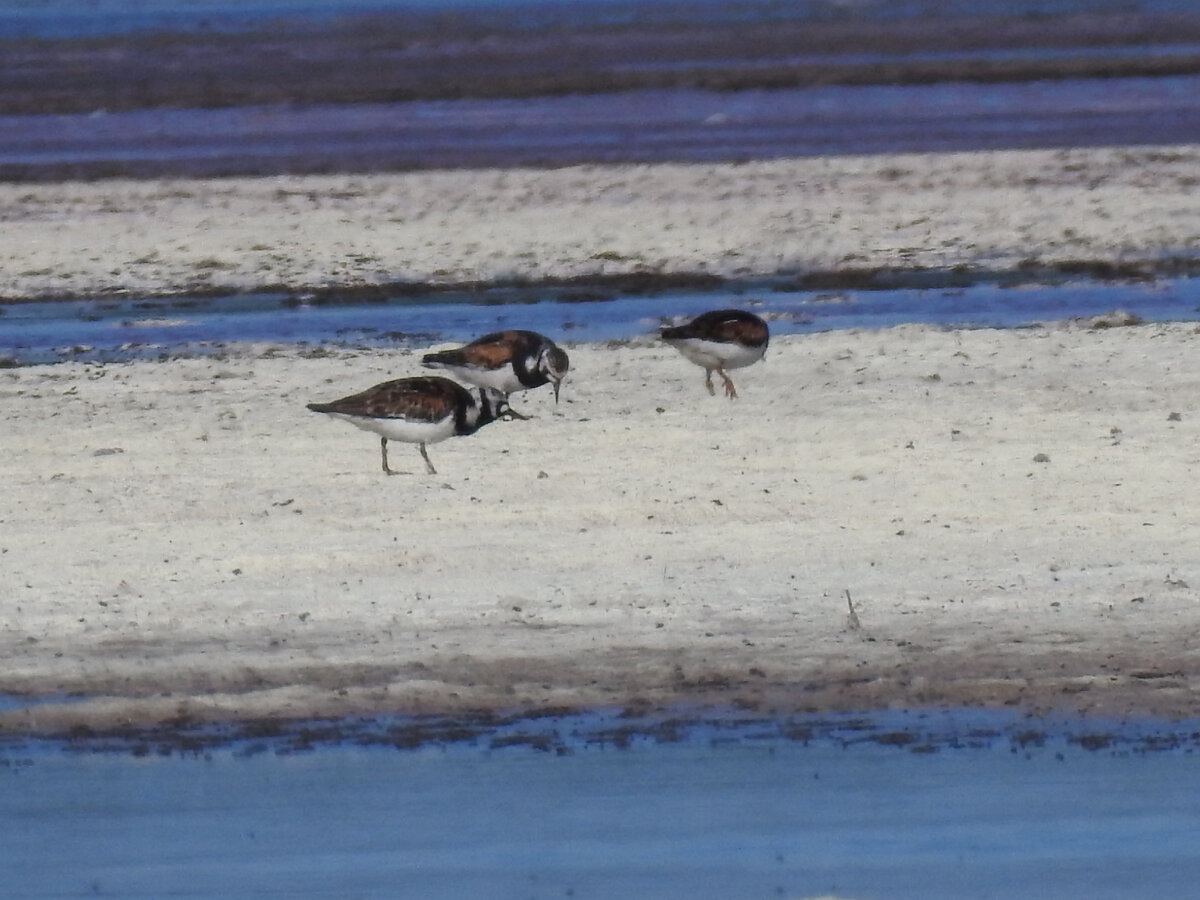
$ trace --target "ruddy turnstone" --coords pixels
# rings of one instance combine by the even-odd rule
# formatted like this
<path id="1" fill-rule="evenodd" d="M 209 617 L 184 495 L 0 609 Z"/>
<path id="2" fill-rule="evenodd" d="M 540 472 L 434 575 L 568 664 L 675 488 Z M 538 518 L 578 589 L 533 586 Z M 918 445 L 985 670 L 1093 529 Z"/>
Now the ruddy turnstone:
<path id="1" fill-rule="evenodd" d="M 506 399 L 512 392 L 534 388 L 548 383 L 552 384 L 557 404 L 560 386 L 569 368 L 569 356 L 551 340 L 535 332 L 520 330 L 507 330 L 488 334 L 458 348 L 426 354 L 422 361 L 426 367 L 444 369 L 469 383 L 499 391 Z"/>
<path id="2" fill-rule="evenodd" d="M 507 402 L 499 392 L 487 387 L 481 388 L 478 402 L 472 392 L 451 380 L 438 376 L 419 376 L 384 382 L 359 393 L 327 403 L 309 403 L 307 409 L 332 416 L 381 435 L 382 470 L 389 475 L 398 474 L 388 466 L 387 444 L 389 439 L 417 444 L 430 474 L 437 473 L 427 454 L 426 444 L 435 443 L 453 436 L 468 435 L 507 413 Z"/>
<path id="3" fill-rule="evenodd" d="M 662 328 L 661 335 L 663 340 L 677 349 L 685 357 L 706 370 L 705 384 L 711 394 L 715 394 L 711 375 L 715 370 L 724 381 L 725 394 L 732 399 L 737 397 L 736 389 L 725 370 L 746 367 L 763 358 L 769 341 L 769 331 L 766 321 L 751 313 L 734 308 L 705 312 L 684 325 Z"/>

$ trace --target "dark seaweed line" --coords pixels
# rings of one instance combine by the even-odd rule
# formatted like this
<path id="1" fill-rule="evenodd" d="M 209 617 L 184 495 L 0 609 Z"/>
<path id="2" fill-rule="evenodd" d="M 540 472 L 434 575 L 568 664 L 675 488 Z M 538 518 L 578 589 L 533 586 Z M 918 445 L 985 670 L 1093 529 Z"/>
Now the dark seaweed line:
<path id="1" fill-rule="evenodd" d="M 246 288 L 207 284 L 157 292 L 138 292 L 135 299 L 146 302 L 199 301 L 235 296 L 281 295 L 285 304 L 326 306 L 392 303 L 398 300 L 487 303 L 498 305 L 552 299 L 558 302 L 597 302 L 672 292 L 831 291 L 885 291 L 907 289 L 950 289 L 992 285 L 1003 287 L 1059 284 L 1070 281 L 1139 282 L 1200 276 L 1200 258 L 1183 255 L 1133 260 L 1085 259 L 1043 261 L 1030 257 L 1012 268 L 994 269 L 964 264 L 946 268 L 911 266 L 848 267 L 729 279 L 709 273 L 646 271 L 602 275 L 450 282 L 397 281 L 372 284 L 325 285 L 314 287 L 275 283 Z M 0 299 L 0 316 L 5 306 L 29 303 L 128 300 L 136 296 L 124 290 L 59 292 Z"/>
<path id="2" fill-rule="evenodd" d="M 1079 718 L 1056 720 L 996 715 L 989 720 L 987 710 L 912 710 L 895 713 L 848 712 L 840 715 L 753 716 L 733 710 L 627 709 L 585 712 L 546 710 L 538 713 L 506 715 L 483 711 L 452 716 L 393 716 L 328 719 L 261 719 L 222 724 L 200 723 L 184 718 L 147 728 L 127 727 L 99 731 L 80 724 L 62 733 L 31 738 L 18 735 L 0 736 L 0 770 L 29 763 L 28 750 L 56 749 L 75 754 L 128 754 L 134 756 L 205 756 L 225 749 L 242 758 L 263 754 L 288 755 L 335 747 L 379 748 L 406 751 L 427 747 L 460 747 L 488 751 L 518 748 L 564 756 L 596 747 L 627 749 L 642 744 L 658 745 L 698 742 L 709 745 L 782 741 L 850 748 L 869 744 L 918 754 L 1001 747 L 1022 755 L 1041 750 L 1060 753 L 1067 747 L 1116 754 L 1141 754 L 1172 751 L 1192 753 L 1200 750 L 1200 723 L 1150 720 L 1133 723 Z"/>

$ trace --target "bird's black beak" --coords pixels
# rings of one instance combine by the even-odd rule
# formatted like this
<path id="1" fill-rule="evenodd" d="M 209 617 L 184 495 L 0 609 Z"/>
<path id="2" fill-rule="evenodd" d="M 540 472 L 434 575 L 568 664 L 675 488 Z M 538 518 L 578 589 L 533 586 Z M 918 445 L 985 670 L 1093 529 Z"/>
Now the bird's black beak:
<path id="1" fill-rule="evenodd" d="M 552 382 L 554 395 L 556 404 L 557 405 L 559 401 L 559 393 L 561 384 L 561 380 Z"/>

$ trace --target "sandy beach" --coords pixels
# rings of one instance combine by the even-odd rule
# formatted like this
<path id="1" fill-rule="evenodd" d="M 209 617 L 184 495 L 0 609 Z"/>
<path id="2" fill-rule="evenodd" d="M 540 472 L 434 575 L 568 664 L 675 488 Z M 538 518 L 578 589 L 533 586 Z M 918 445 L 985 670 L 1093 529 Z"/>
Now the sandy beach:
<path id="1" fill-rule="evenodd" d="M 428 476 L 414 447 L 394 445 L 391 462 L 413 474 L 383 477 L 376 439 L 303 407 L 420 370 L 418 353 L 237 346 L 220 358 L 104 365 L 73 363 L 0 370 L 0 613 L 1 693 L 72 699 L 0 712 L 3 733 L 60 733 L 73 728 L 380 713 L 534 712 L 600 706 L 648 709 L 683 702 L 769 712 L 969 704 L 1109 714 L 1200 715 L 1200 526 L 1189 505 L 1199 461 L 1193 324 L 1098 328 L 1079 322 L 1008 331 L 916 327 L 778 337 L 763 363 L 736 373 L 739 401 L 707 395 L 700 370 L 652 339 L 568 347 L 573 367 L 558 407 L 547 389 L 513 398 L 532 421 L 500 423 L 429 449 L 440 474 Z M 446 284 L 581 277 L 638 271 L 739 276 L 896 267 L 1011 271 L 1035 263 L 1104 263 L 1158 271 L 1200 250 L 1200 147 L 793 160 L 730 166 L 646 166 L 213 181 L 111 182 L 0 186 L 0 296 L 11 300 L 284 287 L 291 290 L 404 282 Z"/>
<path id="2" fill-rule="evenodd" d="M 1005 271 L 1055 264 L 1124 266 L 1150 273 L 1200 254 L 1195 192 L 1200 175 L 1200 146 L 812 158 L 727 165 L 653 165 L 428 172 L 405 174 L 201 180 L 67 182 L 60 184 L 0 184 L 0 301 L 66 296 L 151 295 L 274 288 L 293 291 L 386 284 L 444 285 L 542 281 L 642 273 L 685 273 L 737 278 L 766 274 L 834 273 L 892 267 Z"/>

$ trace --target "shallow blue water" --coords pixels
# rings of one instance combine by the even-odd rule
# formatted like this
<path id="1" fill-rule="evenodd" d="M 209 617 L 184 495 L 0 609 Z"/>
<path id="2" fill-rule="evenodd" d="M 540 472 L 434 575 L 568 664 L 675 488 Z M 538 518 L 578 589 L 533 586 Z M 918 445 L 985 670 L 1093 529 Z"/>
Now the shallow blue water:
<path id="1" fill-rule="evenodd" d="M 579 719 L 527 726 L 557 733 L 556 752 L 477 741 L 401 750 L 336 745 L 313 753 L 239 753 L 235 747 L 187 757 L 73 753 L 39 745 L 0 752 L 0 840 L 7 858 L 0 897 L 428 898 L 628 897 L 751 898 L 833 896 L 860 898 L 1109 898 L 1194 896 L 1200 865 L 1200 774 L 1194 735 L 1170 749 L 1149 752 L 1137 737 L 1086 750 L 1087 722 L 1028 722 L 1007 714 L 961 713 L 887 715 L 876 727 L 910 729 L 921 743 L 892 746 L 895 732 L 865 729 L 861 722 L 821 723 L 805 740 L 789 738 L 762 726 L 697 726 L 664 742 L 647 736 L 616 744 L 581 736 Z M 1126 727 L 1143 736 L 1184 725 L 1146 722 Z"/>
<path id="2" fill-rule="evenodd" d="M 441 342 L 469 340 L 491 330 L 516 327 L 534 329 L 560 341 L 596 341 L 653 335 L 663 321 L 726 306 L 746 306 L 767 317 L 775 335 L 849 328 L 882 328 L 912 321 L 959 327 L 1010 327 L 1105 313 L 1120 307 L 1149 321 L 1200 320 L 1200 279 L 1166 279 L 1155 282 L 1119 283 L 1076 282 L 1008 287 L 991 284 L 951 289 L 910 289 L 821 292 L 785 290 L 762 284 L 721 291 L 677 292 L 589 301 L 572 300 L 570 292 L 501 290 L 377 303 L 319 305 L 283 295 L 257 295 L 211 299 L 107 300 L 0 305 L 0 359 L 26 364 L 69 359 L 111 361 L 143 357 L 206 354 L 243 342 L 346 346 L 424 347 Z"/>

